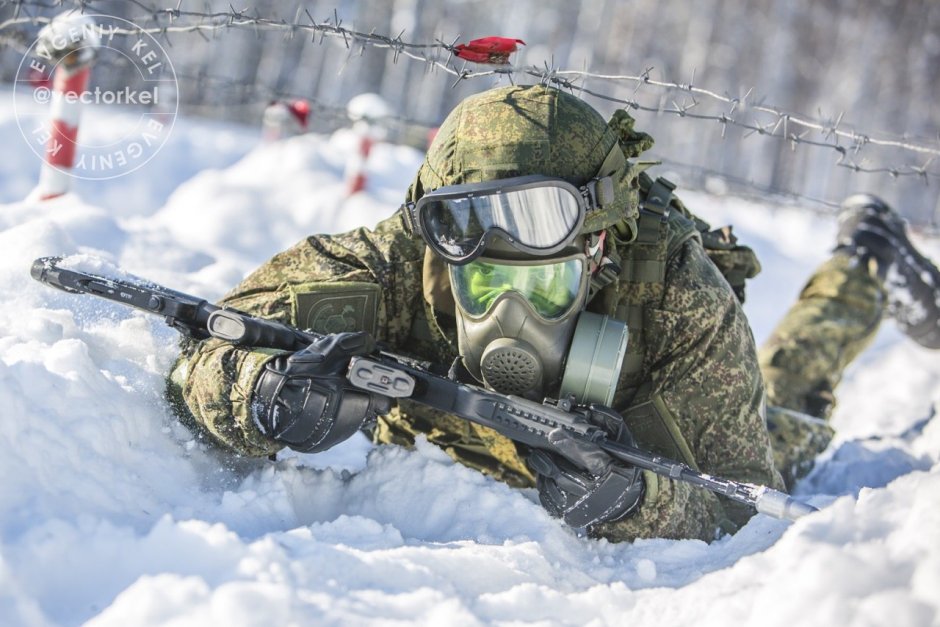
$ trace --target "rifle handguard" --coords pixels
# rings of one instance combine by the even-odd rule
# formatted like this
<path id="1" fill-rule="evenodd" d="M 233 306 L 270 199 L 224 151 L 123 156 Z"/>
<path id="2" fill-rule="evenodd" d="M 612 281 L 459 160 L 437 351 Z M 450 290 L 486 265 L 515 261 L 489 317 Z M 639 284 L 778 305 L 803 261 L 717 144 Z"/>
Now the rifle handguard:
<path id="1" fill-rule="evenodd" d="M 294 328 L 275 322 L 255 318 L 234 310 L 224 309 L 218 309 L 210 314 L 207 321 L 207 331 L 213 336 L 239 345 L 270 348 L 282 348 L 289 347 L 299 350 L 308 345 L 318 337 L 312 334 L 306 334 Z"/>

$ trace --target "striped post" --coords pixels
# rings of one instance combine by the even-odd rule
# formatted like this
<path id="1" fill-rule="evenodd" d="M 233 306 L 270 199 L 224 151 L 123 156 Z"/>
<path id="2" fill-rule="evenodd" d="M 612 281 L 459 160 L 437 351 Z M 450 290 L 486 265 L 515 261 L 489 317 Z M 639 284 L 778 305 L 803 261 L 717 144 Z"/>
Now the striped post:
<path id="1" fill-rule="evenodd" d="M 86 89 L 90 75 L 90 64 L 70 72 L 62 65 L 57 67 L 53 81 L 51 104 L 51 119 L 48 139 L 46 143 L 45 158 L 40 174 L 38 190 L 40 200 L 46 200 L 60 196 L 68 192 L 70 185 L 70 172 L 74 164 L 81 109 L 79 97 Z"/>
<path id="2" fill-rule="evenodd" d="M 353 122 L 352 128 L 357 140 L 356 152 L 347 159 L 345 175 L 347 190 L 347 197 L 364 190 L 367 184 L 366 166 L 371 150 L 376 142 L 384 140 L 387 134 L 386 119 L 391 116 L 392 112 L 388 104 L 379 96 L 373 93 L 358 94 L 347 103 L 347 114 Z"/>
<path id="3" fill-rule="evenodd" d="M 310 109 L 309 103 L 303 99 L 290 101 L 272 101 L 265 109 L 262 120 L 262 141 L 271 142 L 307 132 Z"/>
<path id="4" fill-rule="evenodd" d="M 360 134 L 358 138 L 358 148 L 356 153 L 350 156 L 346 164 L 347 197 L 364 190 L 367 182 L 366 171 L 366 166 L 374 141 L 372 137 L 366 132 Z"/>
<path id="5" fill-rule="evenodd" d="M 71 178 L 70 173 L 74 166 L 81 109 L 81 96 L 86 91 L 99 39 L 93 28 L 94 24 L 86 15 L 64 14 L 51 21 L 39 34 L 39 46 L 45 57 L 55 61 L 56 65 L 51 90 L 51 118 L 44 160 L 36 193 L 41 200 L 55 198 L 68 192 Z"/>

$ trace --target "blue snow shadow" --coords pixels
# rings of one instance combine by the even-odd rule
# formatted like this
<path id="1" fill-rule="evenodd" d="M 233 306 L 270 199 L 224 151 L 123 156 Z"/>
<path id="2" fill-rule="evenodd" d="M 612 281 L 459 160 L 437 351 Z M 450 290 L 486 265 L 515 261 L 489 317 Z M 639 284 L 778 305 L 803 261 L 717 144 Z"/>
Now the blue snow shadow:
<path id="1" fill-rule="evenodd" d="M 914 424 L 899 435 L 877 436 L 850 440 L 842 443 L 827 457 L 823 455 L 809 475 L 797 484 L 794 494 L 805 497 L 810 495 L 857 496 L 863 488 L 882 488 L 897 478 L 915 471 L 927 471 L 933 466 L 933 461 L 928 455 L 914 456 L 908 451 L 910 442 L 920 435 L 935 415 L 935 409 L 930 415 Z"/>

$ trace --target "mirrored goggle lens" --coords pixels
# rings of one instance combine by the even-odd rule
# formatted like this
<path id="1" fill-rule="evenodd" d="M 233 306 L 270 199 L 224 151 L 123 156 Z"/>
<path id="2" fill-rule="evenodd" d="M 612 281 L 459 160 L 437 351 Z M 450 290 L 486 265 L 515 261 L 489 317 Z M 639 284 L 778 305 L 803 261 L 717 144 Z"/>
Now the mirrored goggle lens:
<path id="1" fill-rule="evenodd" d="M 574 189 L 555 185 L 541 186 L 466 197 L 437 198 L 429 194 L 418 205 L 419 216 L 428 244 L 444 257 L 456 261 L 463 260 L 477 251 L 485 234 L 496 229 L 503 231 L 527 252 L 545 251 L 547 255 L 555 252 L 572 238 L 579 225 L 582 211 L 580 200 Z"/>
<path id="2" fill-rule="evenodd" d="M 573 258 L 561 262 L 538 265 L 511 265 L 479 260 L 460 266 L 450 266 L 453 291 L 458 304 L 470 315 L 479 316 L 487 312 L 502 294 L 513 291 L 522 295 L 540 315 L 548 319 L 560 318 L 571 309 L 578 299 L 583 271 L 583 259 Z"/>

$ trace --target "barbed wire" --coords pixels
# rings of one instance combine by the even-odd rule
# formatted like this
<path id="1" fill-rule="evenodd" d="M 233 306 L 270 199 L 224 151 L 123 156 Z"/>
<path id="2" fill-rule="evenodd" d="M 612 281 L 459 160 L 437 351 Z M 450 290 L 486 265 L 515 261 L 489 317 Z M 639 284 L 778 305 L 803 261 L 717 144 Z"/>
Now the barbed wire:
<path id="1" fill-rule="evenodd" d="M 191 82 L 198 90 L 210 85 L 215 95 L 228 91 L 238 95 L 232 100 L 216 99 L 207 106 L 223 105 L 229 107 L 243 105 L 254 109 L 263 108 L 270 100 L 293 99 L 304 99 L 316 110 L 318 119 L 340 123 L 355 121 L 344 107 L 328 103 L 302 92 L 283 89 L 257 82 L 247 83 L 228 76 L 212 74 L 201 71 L 193 73 L 178 70 L 175 77 Z M 391 114 L 371 119 L 368 122 L 398 127 L 413 127 L 422 131 L 426 131 L 436 128 L 437 124 L 400 115 Z M 133 65 L 130 61 L 124 58 L 99 60 L 100 65 L 118 68 Z M 875 168 L 859 166 L 859 170 L 869 173 L 893 174 L 897 168 Z M 847 164 L 837 164 L 841 167 L 854 167 Z M 814 200 L 802 195 L 803 200 Z M 246 103 L 246 99 L 254 101 Z M 778 193 L 769 190 L 768 193 Z"/>
<path id="2" fill-rule="evenodd" d="M 351 59 L 354 53 L 362 54 L 367 47 L 393 50 L 393 63 L 402 57 L 428 64 L 428 72 L 440 71 L 455 77 L 452 87 L 465 80 L 487 77 L 507 78 L 511 82 L 523 77 L 641 111 L 719 123 L 722 138 L 730 126 L 744 130 L 744 138 L 754 134 L 789 142 L 794 151 L 800 144 L 830 149 L 838 154 L 835 165 L 858 173 L 887 174 L 895 178 L 916 177 L 928 184 L 930 178 L 940 178 L 940 173 L 929 169 L 940 149 L 886 133 L 865 133 L 846 127 L 843 113 L 832 119 L 819 119 L 787 112 L 752 96 L 752 90 L 737 98 L 695 85 L 695 76 L 687 83 L 652 79 L 650 67 L 637 75 L 596 73 L 585 70 L 566 70 L 547 63 L 542 66 L 478 66 L 457 58 L 457 38 L 449 43 L 438 39 L 431 43 L 414 43 L 403 40 L 404 30 L 395 37 L 345 28 L 336 11 L 324 21 L 317 22 L 307 10 L 298 8 L 292 21 L 265 17 L 229 6 L 229 11 L 203 12 L 182 9 L 182 0 L 173 7 L 158 8 L 138 0 L 124 0 L 144 13 L 133 18 L 138 24 L 130 28 L 108 27 L 108 33 L 117 36 L 160 36 L 172 46 L 169 34 L 196 33 L 207 38 L 227 29 L 251 29 L 255 31 L 283 31 L 286 39 L 303 35 L 322 45 L 325 39 L 342 39 Z M 47 25 L 52 18 L 29 13 L 36 10 L 61 10 L 71 7 L 83 12 L 93 10 L 104 0 L 0 0 L 0 8 L 13 6 L 13 16 L 0 23 L 0 40 L 25 50 L 28 39 L 19 28 Z M 229 77 L 181 72 L 177 77 L 203 84 L 207 82 L 244 94 L 267 99 L 304 98 L 316 107 L 318 117 L 343 122 L 351 119 L 346 109 L 317 100 L 311 96 L 256 83 L 247 85 Z M 923 164 L 874 165 L 860 153 L 873 147 L 893 148 L 927 156 Z M 768 195 L 811 202 L 833 209 L 839 204 L 792 192 L 764 188 L 752 181 L 738 180 L 720 171 L 711 174 Z M 587 80 L 633 84 L 632 97 L 624 98 L 586 87 Z M 392 115 L 378 122 L 429 129 L 435 124 Z M 655 107 L 640 102 L 639 93 L 646 86 L 664 91 Z M 713 115 L 695 110 L 705 100 L 720 104 L 725 110 Z M 821 140 L 807 136 L 815 132 L 824 135 Z M 683 103 L 668 95 L 682 94 Z M 682 165 L 674 161 L 664 160 L 667 164 Z M 703 171 L 703 167 L 686 166 Z M 756 119 L 766 115 L 770 120 Z"/>
<path id="3" fill-rule="evenodd" d="M 464 80 L 483 77 L 503 76 L 512 81 L 521 76 L 642 111 L 714 122 L 722 126 L 722 137 L 728 125 L 742 128 L 747 136 L 755 134 L 788 142 L 791 146 L 806 145 L 830 149 L 837 153 L 836 165 L 856 172 L 885 174 L 900 177 L 940 178 L 940 173 L 928 169 L 936 157 L 940 157 L 940 142 L 934 147 L 885 133 L 867 133 L 845 126 L 844 112 L 832 119 L 815 119 L 810 116 L 789 112 L 752 97 L 752 89 L 739 98 L 694 85 L 694 77 L 687 83 L 652 79 L 650 67 L 637 75 L 596 73 L 585 70 L 560 69 L 546 63 L 544 67 L 511 65 L 474 69 L 465 61 L 458 67 L 457 42 L 414 43 L 403 40 L 404 30 L 395 37 L 345 28 L 336 11 L 324 21 L 318 21 L 305 9 L 299 7 L 292 20 L 264 17 L 230 6 L 228 11 L 205 12 L 182 9 L 182 0 L 178 0 L 175 7 L 156 7 L 139 0 L 125 0 L 143 13 L 137 20 L 145 19 L 155 25 L 108 29 L 109 35 L 160 35 L 168 40 L 170 33 L 210 33 L 231 28 L 249 28 L 257 31 L 282 30 L 289 39 L 304 32 L 322 44 L 326 37 L 342 39 L 347 49 L 361 53 L 368 47 L 393 50 L 395 63 L 401 56 L 426 63 L 433 70 L 439 70 L 455 77 L 454 85 Z M 0 6 L 13 5 L 15 16 L 0 24 L 0 32 L 14 26 L 46 24 L 49 17 L 19 15 L 25 7 L 48 10 L 72 6 L 85 13 L 105 0 L 5 0 Z M 926 162 L 919 164 L 906 163 L 895 166 L 871 166 L 858 156 L 868 146 L 890 147 L 927 156 Z M 656 107 L 641 103 L 636 95 L 644 85 L 686 94 L 690 97 L 682 104 L 675 99 L 661 98 Z M 624 98 L 585 87 L 587 79 L 634 84 L 632 97 Z M 692 111 L 702 103 L 697 97 L 720 103 L 726 110 L 716 114 Z M 757 120 L 754 113 L 771 117 L 768 121 Z M 822 140 L 808 137 L 813 131 L 822 134 Z"/>
<path id="4" fill-rule="evenodd" d="M 750 178 L 739 177 L 716 169 L 677 160 L 667 156 L 651 153 L 649 157 L 666 168 L 684 170 L 689 172 L 701 179 L 710 178 L 715 178 L 738 187 L 743 187 L 751 189 L 759 193 L 761 198 L 767 197 L 779 200 L 807 202 L 814 206 L 814 210 L 818 213 L 828 215 L 835 215 L 841 207 L 841 202 L 815 197 L 769 185 L 762 184 Z"/>
<path id="5" fill-rule="evenodd" d="M 245 95 L 256 101 L 244 105 L 257 109 L 272 100 L 291 99 L 303 99 L 307 101 L 319 119 L 341 124 L 358 121 L 349 112 L 346 107 L 330 104 L 302 93 L 277 88 L 260 83 L 245 83 L 229 77 L 202 72 L 194 73 L 179 71 L 175 75 L 194 84 L 199 88 L 210 85 L 215 94 L 230 90 L 240 95 L 235 101 L 243 103 Z M 835 214 L 841 206 L 840 202 L 813 197 L 808 195 L 758 183 L 752 179 L 737 177 L 726 172 L 678 161 L 667 156 L 651 153 L 649 157 L 667 166 L 690 171 L 701 177 L 709 176 L 719 178 L 735 186 L 737 191 L 750 188 L 758 194 L 750 194 L 751 198 L 771 197 L 779 201 L 798 201 L 819 207 L 818 213 Z M 367 122 L 393 127 L 414 128 L 424 132 L 436 128 L 436 124 L 400 115 L 390 114 L 382 117 L 368 118 Z M 933 235 L 940 235 L 940 230 L 925 223 L 913 222 L 912 225 Z M 208 106 L 232 106 L 232 102 L 223 99 Z M 119 58 L 116 65 L 130 62 Z"/>

